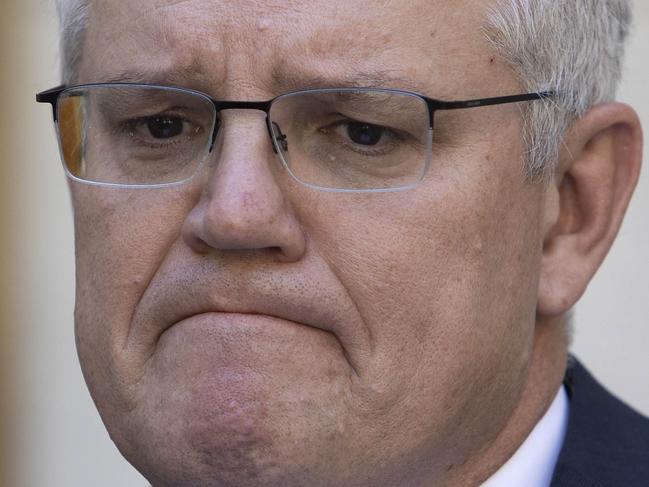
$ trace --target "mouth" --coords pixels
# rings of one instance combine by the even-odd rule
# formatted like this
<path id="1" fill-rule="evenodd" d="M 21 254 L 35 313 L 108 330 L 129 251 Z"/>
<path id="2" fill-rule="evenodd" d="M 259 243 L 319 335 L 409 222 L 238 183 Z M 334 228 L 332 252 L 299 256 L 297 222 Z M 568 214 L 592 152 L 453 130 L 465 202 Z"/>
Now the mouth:
<path id="1" fill-rule="evenodd" d="M 225 333 L 234 332 L 236 328 L 246 329 L 251 333 L 255 330 L 266 333 L 273 331 L 291 330 L 303 333 L 308 330 L 335 335 L 333 331 L 324 325 L 318 326 L 297 320 L 292 316 L 272 314 L 268 312 L 239 309 L 226 309 L 220 307 L 188 311 L 184 313 L 173 317 L 163 329 L 159 338 L 168 333 L 180 328 L 185 329 L 195 328 L 207 332 L 219 329 Z"/>
<path id="2" fill-rule="evenodd" d="M 264 313 L 244 311 L 227 311 L 210 309 L 184 314 L 173 320 L 159 335 L 155 347 L 159 352 L 177 354 L 179 347 L 201 350 L 207 355 L 216 353 L 223 355 L 240 356 L 243 349 L 249 360 L 257 360 L 264 355 L 276 358 L 278 353 L 287 358 L 298 356 L 308 350 L 311 356 L 322 357 L 331 353 L 341 356 L 357 376 L 358 372 L 343 342 L 333 330 L 288 318 Z"/>
<path id="3" fill-rule="evenodd" d="M 266 314 L 216 311 L 206 311 L 185 316 L 164 330 L 157 341 L 155 353 L 165 360 L 171 359 L 174 363 L 180 356 L 191 357 L 191 360 L 215 365 L 220 363 L 220 368 L 247 367 L 255 368 L 265 364 L 276 363 L 281 364 L 288 360 L 294 360 L 301 363 L 311 363 L 315 367 L 328 363 L 336 357 L 349 363 L 349 358 L 341 342 L 333 332 L 283 318 Z"/>
<path id="4" fill-rule="evenodd" d="M 216 329 L 225 334 L 239 333 L 238 329 L 245 329 L 249 333 L 268 334 L 272 331 L 280 334 L 309 332 L 334 336 L 344 350 L 337 331 L 341 328 L 337 314 L 332 311 L 324 311 L 319 305 L 297 304 L 293 301 L 281 300 L 264 300 L 256 303 L 255 307 L 239 306 L 229 300 L 209 299 L 194 300 L 190 297 L 181 305 L 177 306 L 163 305 L 158 309 L 159 313 L 152 318 L 163 326 L 158 328 L 157 340 L 170 333 L 192 330 L 197 333 L 214 333 Z"/>
<path id="5" fill-rule="evenodd" d="M 294 329 L 315 328 L 309 325 L 284 318 L 264 313 L 233 311 L 210 310 L 189 314 L 180 318 L 169 326 L 162 332 L 161 336 L 174 329 L 180 327 L 196 327 L 207 330 L 218 328 L 223 328 L 226 330 L 233 327 L 243 327 L 252 328 L 263 327 L 267 329 L 270 327 L 275 328 L 280 327 Z"/>
<path id="6" fill-rule="evenodd" d="M 195 346 L 203 339 L 214 338 L 225 340 L 262 338 L 277 344 L 281 350 L 281 340 L 291 340 L 306 346 L 310 340 L 324 340 L 342 353 L 355 373 L 358 369 L 358 360 L 369 359 L 371 354 L 371 337 L 355 305 L 340 287 L 321 279 L 315 282 L 309 279 L 309 273 L 301 272 L 289 279 L 283 275 L 271 281 L 266 275 L 263 279 L 251 275 L 244 279 L 240 276 L 230 278 L 223 273 L 197 270 L 191 272 L 185 267 L 182 272 L 161 273 L 159 279 L 152 282 L 140 301 L 131 320 L 125 347 L 138 356 L 154 354 L 161 340 L 168 342 L 171 337 L 191 340 Z M 182 341 L 175 344 L 182 347 Z"/>

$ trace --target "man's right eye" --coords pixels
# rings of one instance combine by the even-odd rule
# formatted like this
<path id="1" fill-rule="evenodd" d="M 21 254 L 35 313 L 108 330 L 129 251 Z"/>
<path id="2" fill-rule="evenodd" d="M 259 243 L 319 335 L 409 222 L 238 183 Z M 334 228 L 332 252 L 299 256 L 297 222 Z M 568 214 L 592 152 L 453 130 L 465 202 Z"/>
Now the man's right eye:
<path id="1" fill-rule="evenodd" d="M 131 137 L 136 137 L 145 142 L 150 142 L 154 143 L 159 142 L 182 140 L 190 139 L 200 133 L 201 129 L 200 125 L 196 125 L 179 116 L 167 115 L 157 115 L 138 118 L 128 121 L 128 132 Z"/>
<path id="2" fill-rule="evenodd" d="M 182 134 L 183 130 L 183 122 L 179 117 L 161 116 L 149 118 L 146 123 L 147 128 L 152 137 L 158 139 L 167 139 L 175 137 Z"/>

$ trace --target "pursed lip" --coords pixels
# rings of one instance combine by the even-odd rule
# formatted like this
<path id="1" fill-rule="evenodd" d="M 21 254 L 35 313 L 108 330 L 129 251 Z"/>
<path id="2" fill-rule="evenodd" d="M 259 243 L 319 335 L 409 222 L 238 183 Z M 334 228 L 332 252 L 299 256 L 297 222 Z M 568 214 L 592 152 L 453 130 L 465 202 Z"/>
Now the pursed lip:
<path id="1" fill-rule="evenodd" d="M 170 328 L 190 319 L 204 315 L 216 314 L 221 315 L 234 315 L 268 317 L 274 318 L 294 323 L 298 325 L 307 326 L 333 333 L 338 329 L 335 316 L 331 314 L 319 314 L 310 307 L 291 307 L 283 306 L 272 309 L 261 306 L 253 307 L 229 306 L 219 303 L 198 304 L 193 307 L 190 303 L 186 309 L 179 309 L 167 316 L 161 334 Z"/>
<path id="2" fill-rule="evenodd" d="M 318 326 L 308 323 L 301 322 L 277 315 L 252 311 L 215 309 L 207 308 L 180 316 L 172 321 L 169 325 L 164 328 L 161 334 L 162 335 L 167 331 L 176 326 L 181 325 L 191 320 L 207 320 L 211 317 L 221 318 L 224 317 L 229 317 L 233 318 L 233 323 L 237 321 L 236 317 L 247 318 L 269 318 L 276 321 L 280 321 L 291 324 L 295 326 L 305 326 L 326 331 L 324 327 Z"/>
<path id="3" fill-rule="evenodd" d="M 168 330 L 178 324 L 197 316 L 212 313 L 266 316 L 293 323 L 297 326 L 306 326 L 322 330 L 333 334 L 341 346 L 341 350 L 354 372 L 358 374 L 358 357 L 369 350 L 369 337 L 356 307 L 349 297 L 336 286 L 310 283 L 306 275 L 299 274 L 288 280 L 285 275 L 270 280 L 269 275 L 250 276 L 243 280 L 241 275 L 228 279 L 221 273 L 203 273 L 185 269 L 184 273 L 164 274 L 152 280 L 135 310 L 127 339 L 127 348 L 146 349 L 153 354 L 160 337 Z"/>
<path id="4" fill-rule="evenodd" d="M 301 347 L 315 340 L 321 344 L 326 343 L 334 347 L 348 359 L 342 343 L 335 333 L 323 329 L 315 326 L 273 315 L 253 312 L 229 312 L 209 310 L 185 316 L 169 326 L 160 334 L 158 345 L 163 344 L 168 351 L 170 343 L 180 344 L 199 343 L 203 342 L 208 343 L 216 339 L 217 343 L 227 344 L 228 348 L 234 346 L 237 340 L 244 339 L 248 344 L 252 341 L 259 340 L 267 345 L 272 343 L 289 345 L 290 342 L 300 343 Z"/>

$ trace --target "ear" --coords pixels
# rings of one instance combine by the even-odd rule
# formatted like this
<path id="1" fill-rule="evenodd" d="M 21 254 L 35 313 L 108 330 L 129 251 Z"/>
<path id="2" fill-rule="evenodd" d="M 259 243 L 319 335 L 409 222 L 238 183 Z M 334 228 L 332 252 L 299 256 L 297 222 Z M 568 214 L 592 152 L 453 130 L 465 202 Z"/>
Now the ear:
<path id="1" fill-rule="evenodd" d="M 608 103 L 594 108 L 574 123 L 567 134 L 555 178 L 548 186 L 545 197 L 545 209 L 546 221 L 538 296 L 537 314 L 551 317 L 566 313 L 580 298 L 608 252 L 618 232 L 639 177 L 642 158 L 642 131 L 638 117 L 632 108 L 620 103 Z"/>

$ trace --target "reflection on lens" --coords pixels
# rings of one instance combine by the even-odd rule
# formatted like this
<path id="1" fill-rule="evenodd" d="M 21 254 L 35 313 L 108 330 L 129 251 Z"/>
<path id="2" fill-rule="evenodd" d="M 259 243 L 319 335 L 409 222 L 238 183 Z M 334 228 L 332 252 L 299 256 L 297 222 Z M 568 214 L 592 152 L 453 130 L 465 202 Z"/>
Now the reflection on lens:
<path id="1" fill-rule="evenodd" d="M 77 178 L 91 182 L 133 185 L 150 185 L 180 182 L 190 178 L 207 153 L 215 117 L 213 104 L 207 97 L 178 89 L 142 86 L 98 85 L 78 88 L 67 91 L 60 98 L 58 112 L 58 122 L 63 158 L 68 171 Z"/>

